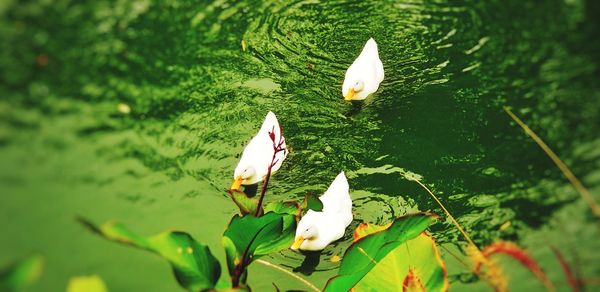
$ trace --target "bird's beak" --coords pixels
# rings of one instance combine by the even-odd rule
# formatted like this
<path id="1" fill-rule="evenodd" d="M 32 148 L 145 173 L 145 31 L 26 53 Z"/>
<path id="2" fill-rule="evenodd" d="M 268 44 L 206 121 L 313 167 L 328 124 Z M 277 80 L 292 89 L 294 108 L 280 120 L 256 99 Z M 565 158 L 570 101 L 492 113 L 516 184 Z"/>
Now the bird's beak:
<path id="1" fill-rule="evenodd" d="M 238 176 L 234 181 L 231 186 L 230 189 L 233 190 L 238 190 L 240 187 L 242 183 L 243 179 L 241 176 Z"/>
<path id="2" fill-rule="evenodd" d="M 294 250 L 298 250 L 303 242 L 304 242 L 305 239 L 301 236 L 299 236 L 295 241 L 291 247 L 290 248 Z"/>
<path id="3" fill-rule="evenodd" d="M 355 92 L 354 88 L 350 88 L 350 89 L 346 95 L 344 96 L 344 100 L 349 101 L 351 101 L 353 96 L 354 96 Z"/>

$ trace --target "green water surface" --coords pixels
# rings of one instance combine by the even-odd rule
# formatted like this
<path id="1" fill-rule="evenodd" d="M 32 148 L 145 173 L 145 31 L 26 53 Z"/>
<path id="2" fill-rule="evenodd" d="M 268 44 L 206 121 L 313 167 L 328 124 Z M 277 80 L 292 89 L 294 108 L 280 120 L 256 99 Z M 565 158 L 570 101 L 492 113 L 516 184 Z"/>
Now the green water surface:
<path id="1" fill-rule="evenodd" d="M 0 266 L 31 253 L 40 253 L 47 259 L 43 275 L 31 291 L 63 291 L 71 276 L 97 274 L 105 280 L 110 291 L 180 291 L 168 265 L 156 256 L 107 241 L 90 233 L 74 220 L 79 215 L 100 222 L 115 219 L 146 235 L 172 229 L 186 231 L 205 244 L 222 260 L 221 236 L 235 209 L 225 192 L 240 154 L 270 109 L 277 115 L 292 152 L 272 179 L 266 201 L 301 198 L 307 192 L 322 193 L 341 169 L 348 174 L 356 217 L 344 239 L 324 249 L 317 264 L 290 250 L 266 258 L 322 287 L 339 266 L 329 258 L 342 254 L 351 241 L 352 231 L 361 221 L 385 223 L 395 217 L 415 210 L 443 212 L 418 185 L 400 177 L 402 171 L 417 173 L 434 190 L 480 247 L 498 240 L 516 241 L 536 258 L 560 291 L 569 289 L 560 267 L 548 246 L 554 245 L 586 279 L 600 276 L 600 232 L 589 209 L 550 160 L 501 109 L 508 105 L 551 146 L 600 201 L 600 5 L 595 1 L 571 0 L 523 1 L 234 1 L 131 1 L 7 0 L 0 2 Z M 344 73 L 370 36 L 376 39 L 386 76 L 377 93 L 360 105 L 344 102 L 340 93 Z M 283 289 L 308 289 L 300 283 L 271 268 L 254 263 L 248 281 L 255 291 L 273 291 L 272 281 Z M 444 250 L 452 291 L 490 290 Z M 511 291 L 531 291 L 543 288 L 527 270 L 507 262 Z M 443 221 L 430 228 L 438 242 L 451 250 L 465 242 L 450 222 Z"/>

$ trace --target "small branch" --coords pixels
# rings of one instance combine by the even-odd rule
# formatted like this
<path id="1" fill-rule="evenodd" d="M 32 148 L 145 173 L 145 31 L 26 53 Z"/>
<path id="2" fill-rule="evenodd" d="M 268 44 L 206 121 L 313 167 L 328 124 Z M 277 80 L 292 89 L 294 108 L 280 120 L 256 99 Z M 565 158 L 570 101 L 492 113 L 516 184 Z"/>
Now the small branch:
<path id="1" fill-rule="evenodd" d="M 259 259 L 255 261 L 264 265 L 271 267 L 280 271 L 292 277 L 306 285 L 308 287 L 315 291 L 320 292 L 322 291 L 319 289 L 311 283 L 303 278 L 300 277 L 295 274 L 284 269 L 276 265 L 261 259 Z"/>
<path id="2" fill-rule="evenodd" d="M 250 242 L 246 247 L 241 257 L 240 263 L 236 265 L 234 271 L 234 275 L 232 275 L 232 287 L 238 287 L 241 275 L 243 274 L 247 267 L 251 262 L 251 260 L 248 256 L 250 248 L 256 239 L 259 234 L 266 228 L 266 225 L 260 228 L 254 235 L 250 241 Z"/>
<path id="3" fill-rule="evenodd" d="M 442 248 L 449 254 L 453 257 L 455 258 L 455 260 L 465 267 L 467 269 L 471 269 L 471 267 L 457 255 L 453 252 L 449 251 L 451 250 L 449 249 L 443 245 L 438 245 Z"/>
<path id="4" fill-rule="evenodd" d="M 569 264 L 566 260 L 562 255 L 558 249 L 553 246 L 549 246 L 555 255 L 558 260 L 560 264 L 564 274 L 570 287 L 573 292 L 578 292 L 582 289 L 581 284 L 577 278 L 573 273 L 571 268 Z"/>
<path id="5" fill-rule="evenodd" d="M 464 230 L 457 221 L 445 207 L 433 192 L 425 185 L 421 181 L 417 179 L 411 179 L 421 186 L 424 189 L 428 192 L 451 220 L 463 236 L 468 242 L 468 245 L 473 247 L 474 250 L 477 254 L 477 258 L 481 260 L 484 263 L 489 264 L 488 260 L 466 232 Z M 473 269 L 473 271 L 480 279 L 486 277 L 480 273 L 477 269 Z M 463 264 L 465 262 L 459 261 Z"/>
<path id="6" fill-rule="evenodd" d="M 437 203 L 443 210 L 460 232 L 470 245 L 474 246 L 481 255 L 481 252 L 477 246 L 456 220 L 451 214 L 433 193 L 428 187 L 418 180 L 414 180 L 414 181 L 427 191 L 433 198 Z"/>
<path id="7" fill-rule="evenodd" d="M 600 208 L 587 189 L 583 185 L 579 179 L 575 176 L 569 168 L 554 152 L 548 145 L 519 118 L 507 107 L 505 105 L 504 110 L 525 132 L 528 135 L 532 138 L 545 153 L 557 166 L 578 192 L 584 200 L 588 204 L 594 215 L 600 219 Z"/>
<path id="8" fill-rule="evenodd" d="M 240 263 L 235 266 L 231 279 L 232 287 L 238 287 L 239 285 L 241 276 L 245 270 L 247 265 L 245 264 L 246 260 L 247 252 L 247 248 L 246 250 L 242 256 L 242 259 Z"/>
<path id="9" fill-rule="evenodd" d="M 258 217 L 262 208 L 262 203 L 267 189 L 271 174 L 273 164 L 272 164 L 268 167 L 268 171 L 263 183 L 261 190 L 261 191 L 254 216 Z M 275 157 L 275 154 L 272 156 Z"/>
<path id="10" fill-rule="evenodd" d="M 268 185 L 272 171 L 273 166 L 279 162 L 279 159 L 275 158 L 277 154 L 282 151 L 286 151 L 286 147 L 282 147 L 285 141 L 282 135 L 281 128 L 280 131 L 279 140 L 276 144 L 275 140 L 274 127 L 270 133 L 269 131 L 269 136 L 273 143 L 273 153 L 271 161 L 268 168 L 267 174 L 264 179 L 262 186 L 261 191 L 254 216 L 257 217 L 259 216 L 262 209 L 262 205 L 264 197 L 268 188 Z"/>

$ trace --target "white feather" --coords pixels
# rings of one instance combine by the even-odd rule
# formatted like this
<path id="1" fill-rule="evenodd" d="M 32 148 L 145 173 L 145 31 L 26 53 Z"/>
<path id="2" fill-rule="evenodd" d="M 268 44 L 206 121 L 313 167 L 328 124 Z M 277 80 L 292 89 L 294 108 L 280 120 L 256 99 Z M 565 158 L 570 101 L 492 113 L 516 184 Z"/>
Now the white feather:
<path id="1" fill-rule="evenodd" d="M 361 90 L 355 93 L 352 98 L 354 100 L 362 100 L 377 90 L 384 77 L 384 72 L 383 65 L 379 57 L 377 44 L 373 38 L 370 38 L 365 45 L 361 53 L 347 70 L 342 88 L 342 95 L 346 96 L 353 87 L 356 82 L 361 81 L 363 82 L 364 86 Z"/>
<path id="2" fill-rule="evenodd" d="M 281 166 L 283 161 L 286 157 L 288 152 L 285 144 L 285 140 L 281 133 L 281 130 L 277 119 L 274 113 L 269 111 L 260 129 L 247 145 L 244 150 L 237 166 L 234 172 L 234 180 L 239 176 L 243 176 L 244 171 L 249 168 L 253 168 L 254 172 L 252 176 L 248 177 L 244 177 L 242 184 L 247 185 L 258 183 L 264 179 L 268 172 L 268 168 L 271 163 L 274 153 L 273 140 L 271 140 L 270 133 L 273 132 L 275 139 L 275 143 L 282 142 L 282 147 L 287 150 L 276 153 L 275 162 L 271 170 L 272 173 L 276 172 Z"/>
<path id="3" fill-rule="evenodd" d="M 344 172 L 341 172 L 331 184 L 326 192 L 319 198 L 323 204 L 323 209 L 319 212 L 310 210 L 301 218 L 296 231 L 296 239 L 303 235 L 306 231 L 312 229 L 311 232 L 316 236 L 304 240 L 298 249 L 305 250 L 322 250 L 330 243 L 343 237 L 346 228 L 352 221 L 352 201 L 349 192 L 349 186 L 346 178 Z"/>

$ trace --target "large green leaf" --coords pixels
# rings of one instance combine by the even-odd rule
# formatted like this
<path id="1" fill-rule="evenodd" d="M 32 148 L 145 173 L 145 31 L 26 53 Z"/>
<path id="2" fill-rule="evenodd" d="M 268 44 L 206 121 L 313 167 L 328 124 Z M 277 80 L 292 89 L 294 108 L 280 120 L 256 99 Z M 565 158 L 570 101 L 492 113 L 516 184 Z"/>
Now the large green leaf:
<path id="1" fill-rule="evenodd" d="M 193 291 L 197 291 L 214 288 L 221 274 L 221 269 L 218 261 L 211 253 L 208 247 L 195 241 L 189 234 L 177 231 L 165 232 L 152 236 L 146 237 L 138 235 L 129 230 L 119 223 L 106 223 L 98 226 L 84 219 L 80 219 L 81 222 L 93 231 L 107 239 L 140 248 L 154 253 L 159 255 L 165 259 L 171 264 L 175 276 L 179 284 L 186 289 Z"/>
<path id="2" fill-rule="evenodd" d="M 355 291 L 401 291 L 404 289 L 403 285 L 409 287 L 413 284 L 424 287 L 424 291 L 446 291 L 448 287 L 448 282 L 445 265 L 440 256 L 439 250 L 431 237 L 425 233 L 422 233 L 418 236 L 400 245 L 393 250 L 373 267 L 354 287 Z"/>
<path id="3" fill-rule="evenodd" d="M 35 282 L 41 275 L 43 268 L 43 258 L 40 256 L 31 256 L 14 263 L 4 268 L 0 271 L 0 291 L 21 291 Z"/>
<path id="4" fill-rule="evenodd" d="M 294 215 L 280 214 L 274 212 L 270 212 L 260 217 L 256 217 L 248 215 L 242 217 L 237 215 L 233 217 L 228 227 L 223 236 L 222 241 L 226 251 L 229 272 L 233 279 L 239 279 L 239 283 L 233 283 L 236 284 L 245 283 L 246 274 L 245 269 L 253 260 L 270 253 L 286 249 L 292 244 L 296 225 Z"/>
<path id="5" fill-rule="evenodd" d="M 361 238 L 349 247 L 346 251 L 339 269 L 338 275 L 330 279 L 325 287 L 325 291 L 347 291 L 353 287 L 366 275 L 372 270 L 376 263 L 381 262 L 386 255 L 401 244 L 416 237 L 424 231 L 433 221 L 437 219 L 436 215 L 428 213 L 417 213 L 397 218 L 387 229 L 379 231 Z"/>

